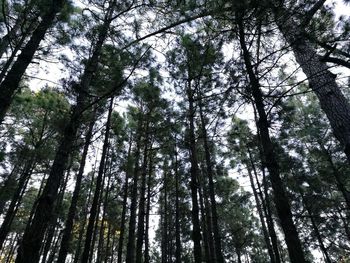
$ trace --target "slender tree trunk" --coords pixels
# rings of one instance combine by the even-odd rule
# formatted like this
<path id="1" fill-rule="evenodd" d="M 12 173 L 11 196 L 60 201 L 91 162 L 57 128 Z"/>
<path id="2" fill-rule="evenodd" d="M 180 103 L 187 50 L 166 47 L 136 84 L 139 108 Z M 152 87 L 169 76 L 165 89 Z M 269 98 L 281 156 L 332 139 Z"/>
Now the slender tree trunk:
<path id="1" fill-rule="evenodd" d="M 179 201 L 180 203 L 179 196 L 179 185 L 180 181 L 178 169 L 178 158 L 177 145 L 175 145 L 175 168 L 174 166 L 175 174 L 175 199 L 176 197 L 175 206 L 175 234 L 176 244 L 175 259 L 176 259 L 175 263 L 181 263 L 181 247 L 180 218 L 180 214 Z"/>
<path id="2" fill-rule="evenodd" d="M 193 92 L 191 86 L 191 80 L 188 80 L 187 94 L 188 98 L 189 106 L 188 114 L 189 128 L 189 147 L 191 168 L 190 169 L 191 179 L 190 186 L 191 190 L 192 206 L 192 223 L 193 225 L 192 238 L 194 245 L 194 259 L 195 263 L 202 263 L 201 240 L 201 233 L 199 215 L 198 196 L 198 172 L 199 170 L 197 156 L 197 151 L 195 135 L 194 118 L 195 116 Z"/>
<path id="3" fill-rule="evenodd" d="M 111 118 L 113 107 L 113 97 L 110 102 L 107 120 L 104 140 L 99 168 L 98 175 L 96 181 L 96 186 L 92 204 L 90 211 L 90 215 L 88 224 L 86 234 L 84 249 L 82 256 L 82 263 L 87 263 L 89 259 L 91 244 L 94 226 L 96 220 L 99 203 L 101 188 L 102 186 L 105 168 L 109 138 L 111 123 Z"/>
<path id="4" fill-rule="evenodd" d="M 204 205 L 203 190 L 202 191 L 203 185 L 201 188 L 201 185 L 198 189 L 199 199 L 200 211 L 201 211 L 202 225 L 203 245 L 205 258 L 204 261 L 210 263 L 210 262 L 214 262 L 212 256 L 209 243 L 209 232 L 207 228 L 208 224 L 207 218 L 206 209 Z"/>
<path id="5" fill-rule="evenodd" d="M 132 137 L 130 133 L 130 135 L 129 145 L 128 152 L 127 163 L 125 173 L 125 178 L 123 198 L 122 212 L 121 216 L 120 235 L 118 245 L 117 263 L 122 263 L 123 253 L 124 238 L 124 234 L 126 226 L 126 222 L 127 202 L 128 196 L 129 182 L 130 172 L 132 163 L 131 162 L 131 155 L 132 141 Z"/>
<path id="6" fill-rule="evenodd" d="M 256 190 L 252 174 L 250 169 L 248 165 L 247 166 L 247 170 L 254 196 L 258 213 L 260 220 L 264 237 L 265 242 L 270 258 L 271 263 L 277 262 L 277 260 L 275 260 L 275 257 L 270 240 L 265 222 L 258 194 Z"/>
<path id="7" fill-rule="evenodd" d="M 149 167 L 147 185 L 147 196 L 146 215 L 146 220 L 145 239 L 145 250 L 144 255 L 145 253 L 145 258 L 144 263 L 150 263 L 149 246 L 149 222 L 150 218 L 151 202 L 151 180 L 153 172 L 153 155 L 151 154 L 149 159 Z"/>
<path id="8" fill-rule="evenodd" d="M 17 210 L 16 207 L 18 207 L 21 202 L 21 200 L 25 191 L 26 186 L 34 168 L 35 162 L 35 158 L 31 160 L 30 160 L 25 167 L 23 172 L 20 177 L 18 183 L 17 188 L 13 196 L 5 217 L 0 228 L 0 250 L 2 249 L 4 241 L 5 241 L 8 233 L 9 233 L 12 222 L 15 216 Z"/>
<path id="9" fill-rule="evenodd" d="M 88 126 L 87 132 L 85 136 L 85 142 L 83 150 L 78 173 L 76 177 L 76 182 L 71 201 L 66 221 L 65 222 L 65 228 L 63 232 L 62 239 L 60 244 L 60 248 L 58 256 L 57 263 L 64 263 L 69 249 L 69 243 L 71 239 L 72 232 L 74 220 L 76 214 L 78 201 L 85 167 L 88 150 L 90 145 L 93 132 L 93 128 L 95 123 L 97 107 L 95 107 L 92 118 Z"/>
<path id="10" fill-rule="evenodd" d="M 278 240 L 275 228 L 275 224 L 272 216 L 273 214 L 271 207 L 270 194 L 269 196 L 268 187 L 269 189 L 268 184 L 265 172 L 265 168 L 262 164 L 261 171 L 262 169 L 263 181 L 263 187 L 264 195 L 262 192 L 261 188 L 256 171 L 254 172 L 257 183 L 260 190 L 259 190 L 263 206 L 263 210 L 266 218 L 268 229 L 271 239 L 272 245 L 276 259 L 276 260 L 280 260 L 284 259 L 281 256 L 280 251 L 282 251 L 282 247 L 279 240 Z M 262 155 L 262 150 L 261 153 Z"/>
<path id="11" fill-rule="evenodd" d="M 236 249 L 237 258 L 237 262 L 240 263 L 242 263 L 241 254 L 240 250 Z"/>
<path id="12" fill-rule="evenodd" d="M 116 235 L 113 235 L 112 239 L 111 252 L 111 258 L 109 262 L 112 263 L 116 262 L 114 260 L 114 250 L 116 239 Z M 107 263 L 107 262 L 108 261 L 104 262 Z"/>
<path id="13" fill-rule="evenodd" d="M 325 155 L 328 162 L 331 167 L 332 172 L 333 170 L 333 175 L 336 181 L 336 184 L 338 189 L 342 194 L 344 198 L 347 209 L 350 211 L 350 194 L 348 190 L 346 188 L 344 182 L 343 182 L 340 174 L 338 169 L 334 163 L 331 155 L 325 147 L 323 143 L 321 142 L 319 142 L 320 147 L 322 151 Z"/>
<path id="14" fill-rule="evenodd" d="M 147 164 L 148 159 L 148 155 L 149 151 L 148 146 L 149 142 L 148 135 L 147 133 L 145 136 L 143 159 L 142 171 L 141 176 L 141 188 L 139 202 L 138 223 L 137 228 L 137 232 L 136 253 L 136 263 L 141 263 L 143 258 L 142 247 L 144 242 L 145 222 L 145 215 L 146 193 L 147 170 L 148 162 Z"/>
<path id="15" fill-rule="evenodd" d="M 267 223 L 267 228 L 264 219 L 264 212 L 266 217 L 266 221 L 269 221 L 267 214 L 267 209 L 264 204 L 264 200 L 256 169 L 252 156 L 251 151 L 249 147 L 247 147 L 248 154 L 250 162 L 247 165 L 248 173 L 251 185 L 256 202 L 257 207 L 258 211 L 266 244 L 268 251 L 270 257 L 271 263 L 281 263 L 280 254 L 278 248 L 278 242 L 276 234 L 273 225 L 273 221 Z M 249 167 L 253 167 L 252 168 L 258 186 L 259 194 L 256 189 L 253 176 L 251 171 L 250 171 Z M 271 237 L 271 243 L 269 242 Z M 260 198 L 261 200 L 262 203 L 260 203 Z"/>
<path id="16" fill-rule="evenodd" d="M 216 205 L 215 194 L 214 178 L 213 167 L 209 145 L 205 119 L 203 114 L 203 110 L 202 99 L 199 100 L 199 105 L 201 124 L 204 146 L 207 171 L 208 180 L 209 184 L 209 193 L 211 208 L 210 220 L 213 225 L 213 233 L 215 244 L 214 243 L 215 251 L 215 259 L 219 263 L 223 263 L 224 261 L 222 250 L 220 233 L 218 223 L 218 218 Z"/>
<path id="17" fill-rule="evenodd" d="M 74 259 L 73 263 L 78 263 L 80 259 L 81 255 L 81 251 L 84 233 L 85 227 L 87 220 L 88 213 L 88 209 L 90 205 L 91 201 L 93 186 L 95 179 L 95 169 L 92 173 L 92 176 L 90 184 L 88 188 L 89 189 L 88 193 L 87 204 L 84 208 L 83 206 L 83 211 L 82 216 L 83 214 L 83 220 L 81 220 L 80 224 L 79 235 L 77 244 L 77 248 L 75 252 Z M 96 167 L 97 166 L 96 161 L 94 167 Z"/>
<path id="18" fill-rule="evenodd" d="M 105 250 L 104 261 L 102 262 L 107 263 L 108 261 L 108 259 L 110 255 L 110 243 L 112 227 L 110 222 L 108 222 L 107 239 L 107 241 Z"/>
<path id="19" fill-rule="evenodd" d="M 85 105 L 86 97 L 85 91 L 87 92 L 97 67 L 100 53 L 105 39 L 106 39 L 113 11 L 113 5 L 111 7 L 99 34 L 98 39 L 91 57 L 88 61 L 80 83 L 80 87 L 83 91 L 78 96 L 77 103 L 73 109 L 71 117 L 65 128 L 62 140 L 59 146 L 46 184 L 42 194 L 38 201 L 38 203 L 32 223 L 25 232 L 17 254 L 16 263 L 38 262 L 41 243 L 43 239 L 46 228 L 51 218 L 58 191 L 68 159 L 69 154 L 72 148 L 76 135 L 81 123 L 81 116 Z M 0 114 L 0 121 L 1 119 L 1 112 Z"/>
<path id="20" fill-rule="evenodd" d="M 259 120 L 257 124 L 259 130 L 261 143 L 263 150 L 263 161 L 268 169 L 272 186 L 274 193 L 274 200 L 277 212 L 285 237 L 290 259 L 292 263 L 299 263 L 306 262 L 304 254 L 297 230 L 294 224 L 290 205 L 284 189 L 279 170 L 279 166 L 274 148 L 269 133 L 269 125 L 266 113 L 264 107 L 263 96 L 260 87 L 259 81 L 255 75 L 251 62 L 249 52 L 246 45 L 243 23 L 242 19 L 238 18 L 239 30 L 239 36 L 241 47 L 243 52 L 243 56 L 247 71 L 249 76 L 252 93 L 259 116 Z"/>
<path id="21" fill-rule="evenodd" d="M 295 16 L 283 7 L 279 5 L 273 9 L 277 25 L 295 54 L 295 57 L 308 79 L 311 88 L 319 99 L 321 107 L 327 116 L 335 136 L 340 142 L 350 163 L 350 105 L 348 101 L 342 93 L 336 81 L 336 76 L 330 72 L 329 68 L 326 63 L 322 61 L 322 56 L 318 55 L 316 49 L 308 39 L 306 38 L 305 27 L 296 21 Z"/>
<path id="22" fill-rule="evenodd" d="M 343 224 L 343 225 L 345 232 L 346 235 L 349 241 L 350 241 L 350 230 L 348 226 L 349 223 L 347 221 L 342 214 L 342 211 L 338 208 L 340 207 L 336 206 L 335 207 L 340 218 Z"/>
<path id="23" fill-rule="evenodd" d="M 41 258 L 41 263 L 45 263 L 47 262 L 46 258 L 52 248 L 52 242 L 54 238 L 56 230 L 57 230 L 57 222 L 59 213 L 62 208 L 62 207 L 64 196 L 65 191 L 69 177 L 72 164 L 72 160 L 71 159 L 69 167 L 67 170 L 67 174 L 65 180 L 60 189 L 60 191 L 58 195 L 58 200 L 56 205 L 54 214 L 50 221 L 49 226 L 46 237 L 45 245 L 43 246 L 43 250 Z"/>
<path id="24" fill-rule="evenodd" d="M 8 48 L 12 40 L 13 40 L 17 37 L 18 31 L 22 26 L 26 20 L 29 12 L 30 12 L 34 5 L 35 1 L 29 1 L 26 6 L 22 12 L 18 17 L 13 27 L 9 30 L 7 34 L 0 39 L 0 58 L 1 58 Z"/>
<path id="25" fill-rule="evenodd" d="M 18 52 L 22 46 L 24 42 L 25 38 L 26 40 L 26 35 L 22 35 L 18 43 L 16 45 L 10 56 L 7 60 L 5 64 L 2 68 L 0 74 L 0 83 L 1 83 L 9 69 L 13 62 Z"/>
<path id="26" fill-rule="evenodd" d="M 102 262 L 104 246 L 105 236 L 104 238 L 105 226 L 106 218 L 106 214 L 108 207 L 108 201 L 110 189 L 110 185 L 111 175 L 110 170 L 108 173 L 108 177 L 107 182 L 106 189 L 104 197 L 103 206 L 103 211 L 102 216 L 100 229 L 99 234 L 99 238 L 97 255 L 97 259 L 96 261 L 97 263 Z M 102 194 L 101 192 L 101 196 L 102 198 Z"/>
<path id="27" fill-rule="evenodd" d="M 163 188 L 163 202 L 161 205 L 161 263 L 168 263 L 168 259 L 167 261 L 168 255 L 168 213 L 168 173 L 166 161 L 164 161 L 163 174 L 163 179 L 164 183 Z"/>
<path id="28" fill-rule="evenodd" d="M 54 0 L 51 4 L 49 9 L 46 14 L 42 17 L 42 20 L 34 31 L 30 39 L 23 49 L 21 53 L 6 76 L 3 81 L 0 85 L 0 124 L 1 124 L 10 105 L 13 97 L 18 88 L 21 79 L 24 73 L 28 66 L 31 62 L 33 58 L 34 54 L 38 48 L 40 43 L 43 39 L 47 31 L 52 25 L 57 14 L 61 9 L 65 2 L 65 0 Z"/>
<path id="29" fill-rule="evenodd" d="M 54 242 L 54 244 L 50 251 L 50 253 L 48 259 L 45 263 L 50 263 L 54 262 L 55 256 L 57 254 L 58 246 L 60 242 L 62 234 L 62 230 L 61 232 L 60 229 L 56 235 L 56 238 Z"/>
<path id="30" fill-rule="evenodd" d="M 130 212 L 128 238 L 126 258 L 126 263 L 135 263 L 135 235 L 136 221 L 137 199 L 138 191 L 139 171 L 140 167 L 139 166 L 140 152 L 142 133 L 142 117 L 140 117 L 138 123 L 138 128 L 137 130 L 138 136 L 136 144 L 135 161 L 133 175 L 133 183 L 131 191 L 131 197 Z"/>
<path id="31" fill-rule="evenodd" d="M 18 234 L 15 234 L 11 241 L 10 245 L 10 249 L 6 259 L 6 263 L 10 263 L 13 262 L 13 257 L 15 252 L 18 236 Z"/>
<path id="32" fill-rule="evenodd" d="M 303 191 L 299 186 L 299 191 L 306 210 L 311 222 L 312 226 L 321 250 L 324 256 L 325 262 L 328 263 L 332 263 L 332 261 L 329 256 L 328 252 L 324 244 L 316 222 L 310 206 L 304 195 Z"/>
<path id="33" fill-rule="evenodd" d="M 17 172 L 18 174 L 21 170 L 21 161 L 17 160 L 17 161 L 11 171 L 11 172 L 3 182 L 1 182 L 2 184 L 0 190 L 0 214 L 3 214 L 4 212 L 5 206 L 7 202 L 11 197 L 11 195 L 7 194 L 7 191 L 10 191 L 11 194 L 13 190 L 14 192 L 16 188 L 12 188 L 10 187 L 12 182 L 16 180 Z"/>

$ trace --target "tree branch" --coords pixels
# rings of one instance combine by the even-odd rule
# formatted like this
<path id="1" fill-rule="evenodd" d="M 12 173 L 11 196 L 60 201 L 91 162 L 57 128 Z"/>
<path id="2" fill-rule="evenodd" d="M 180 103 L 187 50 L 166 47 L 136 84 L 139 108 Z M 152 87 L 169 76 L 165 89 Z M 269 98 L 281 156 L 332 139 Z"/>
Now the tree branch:
<path id="1" fill-rule="evenodd" d="M 342 59 L 340 58 L 333 57 L 327 56 L 329 57 L 325 57 L 321 59 L 321 61 L 333 63 L 338 65 L 346 67 L 350 69 L 350 62 Z"/>
<path id="2" fill-rule="evenodd" d="M 309 24 L 311 20 L 314 16 L 317 11 L 323 6 L 326 1 L 327 0 L 318 0 L 313 6 L 313 7 L 306 12 L 304 16 L 304 18 L 301 23 L 301 26 L 305 26 Z"/>

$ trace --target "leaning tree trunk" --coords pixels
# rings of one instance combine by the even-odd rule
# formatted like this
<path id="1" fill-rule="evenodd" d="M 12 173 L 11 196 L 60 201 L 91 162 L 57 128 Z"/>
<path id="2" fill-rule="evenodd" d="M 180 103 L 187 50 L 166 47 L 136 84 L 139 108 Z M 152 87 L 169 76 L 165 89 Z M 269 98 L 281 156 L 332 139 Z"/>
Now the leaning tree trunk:
<path id="1" fill-rule="evenodd" d="M 60 189 L 58 196 L 58 200 L 56 205 L 54 214 L 50 221 L 49 225 L 50 225 L 46 234 L 46 240 L 42 250 L 43 250 L 41 258 L 41 262 L 44 263 L 48 262 L 47 257 L 52 249 L 52 243 L 55 244 L 53 241 L 57 230 L 59 213 L 62 208 L 63 201 L 66 188 L 69 177 L 72 164 L 72 160 L 71 159 L 69 167 L 67 170 L 66 177 Z"/>
<path id="2" fill-rule="evenodd" d="M 13 196 L 8 209 L 7 210 L 6 215 L 3 220 L 2 224 L 0 228 L 0 250 L 1 250 L 8 233 L 9 233 L 11 225 L 15 216 L 18 206 L 19 206 L 23 196 L 26 187 L 35 165 L 35 156 L 33 159 L 29 160 L 27 164 L 26 164 L 23 172 L 20 176 L 18 183 L 17 188 Z"/>
<path id="3" fill-rule="evenodd" d="M 331 260 L 326 247 L 323 241 L 321 234 L 319 230 L 316 222 L 310 205 L 307 199 L 304 195 L 304 192 L 301 187 L 297 187 L 300 189 L 298 189 L 299 191 L 307 213 L 310 219 L 311 223 L 313 229 L 317 239 L 319 243 L 320 248 L 324 256 L 325 262 L 328 263 L 332 263 L 332 260 Z"/>
<path id="4" fill-rule="evenodd" d="M 350 163 L 350 104 L 341 91 L 340 88 L 336 82 L 336 76 L 330 72 L 329 68 L 326 63 L 322 61 L 322 56 L 318 55 L 316 49 L 308 39 L 307 40 L 305 29 L 301 22 L 297 21 L 293 15 L 280 5 L 272 10 L 274 10 L 275 19 L 278 26 L 294 53 L 297 61 L 308 79 L 310 87 L 318 97 L 321 107 L 327 116 L 335 136 L 340 142 L 343 147 L 349 163 Z"/>
<path id="5" fill-rule="evenodd" d="M 263 214 L 259 197 L 257 192 L 255 186 L 251 170 L 250 166 L 247 163 L 247 170 L 250 181 L 251 186 L 253 193 L 259 217 L 261 224 L 262 230 L 264 237 L 265 243 L 269 254 L 270 260 L 271 263 L 275 263 L 276 262 L 272 247 L 268 233 L 266 225 Z"/>
<path id="6" fill-rule="evenodd" d="M 47 13 L 43 16 L 41 21 L 37 27 L 34 31 L 30 39 L 23 49 L 21 53 L 4 79 L 0 86 L 0 124 L 1 124 L 10 105 L 12 101 L 13 97 L 15 93 L 18 89 L 20 81 L 28 66 L 31 62 L 33 58 L 34 54 L 38 48 L 40 43 L 43 39 L 47 31 L 52 25 L 56 16 L 56 14 L 60 11 L 64 4 L 66 0 L 52 0 L 51 5 Z"/>
<path id="7" fill-rule="evenodd" d="M 270 211 L 270 207 L 269 202 L 268 193 L 266 190 L 265 193 L 266 197 L 264 199 L 264 196 L 259 180 L 255 163 L 254 163 L 251 152 L 249 146 L 247 149 L 249 158 L 249 162 L 248 164 L 251 168 L 254 175 L 250 174 L 252 175 L 252 179 L 251 183 L 254 188 L 257 195 L 258 201 L 261 200 L 260 208 L 261 210 L 262 220 L 264 220 L 264 216 L 265 214 L 266 220 L 268 233 L 267 237 L 269 242 L 271 238 L 272 249 L 273 251 L 272 255 L 274 256 L 274 260 L 276 263 L 280 263 L 281 262 L 281 258 L 278 246 L 278 241 Z M 256 181 L 257 185 L 257 191 L 254 185 L 254 177 Z M 264 170 L 262 170 L 263 174 L 264 179 L 265 178 L 265 174 Z M 266 189 L 267 191 L 267 187 L 264 187 L 264 191 Z"/>
<path id="8" fill-rule="evenodd" d="M 0 40 L 0 57 L 1 59 L 3 55 L 9 47 L 10 43 L 17 37 L 18 32 L 26 21 L 28 15 L 35 3 L 35 1 L 31 0 L 24 9 L 19 15 L 13 27 L 9 30 L 7 34 L 3 36 Z M 37 16 L 35 20 L 39 20 L 37 18 Z"/>
<path id="9" fill-rule="evenodd" d="M 284 233 L 290 259 L 292 263 L 301 263 L 306 262 L 300 239 L 299 238 L 297 230 L 293 220 L 291 209 L 280 175 L 279 166 L 274 147 L 269 134 L 269 125 L 264 106 L 263 96 L 260 87 L 259 81 L 254 72 L 250 58 L 250 54 L 246 46 L 244 28 L 242 19 L 238 18 L 239 32 L 239 38 L 243 54 L 243 57 L 249 78 L 252 95 L 259 115 L 259 120 L 257 124 L 263 152 L 263 161 L 268 169 L 271 183 L 274 195 L 274 201 L 279 219 Z"/>
<path id="10" fill-rule="evenodd" d="M 55 202 L 57 198 L 58 190 L 67 164 L 68 158 L 76 138 L 76 135 L 81 123 L 81 118 L 86 102 L 86 94 L 98 65 L 99 58 L 104 41 L 107 36 L 110 23 L 110 19 L 105 19 L 104 23 L 99 34 L 94 50 L 91 57 L 88 61 L 81 80 L 80 89 L 83 91 L 78 94 L 77 103 L 74 107 L 69 121 L 64 130 L 64 132 L 59 146 L 48 178 L 44 189 L 39 199 L 31 225 L 27 228 L 25 232 L 17 254 L 16 263 L 34 262 L 38 262 L 41 243 L 44 237 L 45 231 L 52 216 Z M 113 14 L 110 11 L 110 16 Z"/>

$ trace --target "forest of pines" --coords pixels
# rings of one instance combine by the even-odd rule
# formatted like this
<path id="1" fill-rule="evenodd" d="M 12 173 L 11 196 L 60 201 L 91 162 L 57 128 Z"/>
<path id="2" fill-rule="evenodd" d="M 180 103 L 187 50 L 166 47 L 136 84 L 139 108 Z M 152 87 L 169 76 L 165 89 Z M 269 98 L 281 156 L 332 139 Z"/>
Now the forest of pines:
<path id="1" fill-rule="evenodd" d="M 0 263 L 296 263 L 350 263 L 350 0 L 22 0 L 0 0 Z"/>

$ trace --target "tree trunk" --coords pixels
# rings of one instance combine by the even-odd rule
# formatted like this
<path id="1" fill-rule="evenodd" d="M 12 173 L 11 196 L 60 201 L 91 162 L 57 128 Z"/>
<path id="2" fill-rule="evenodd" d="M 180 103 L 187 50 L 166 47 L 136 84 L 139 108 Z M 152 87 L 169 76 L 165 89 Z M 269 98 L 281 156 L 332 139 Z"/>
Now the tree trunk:
<path id="1" fill-rule="evenodd" d="M 78 173 L 76 177 L 76 182 L 69 209 L 66 221 L 65 222 L 65 228 L 63 232 L 62 239 L 60 244 L 60 248 L 58 256 L 57 263 L 64 263 L 67 255 L 68 254 L 69 244 L 71 237 L 73 227 L 74 219 L 76 214 L 78 201 L 85 167 L 88 150 L 90 145 L 93 132 L 93 128 L 95 123 L 97 107 L 95 107 L 91 120 L 88 127 L 88 130 L 85 136 L 85 142 L 83 150 Z"/>
<path id="2" fill-rule="evenodd" d="M 111 119 L 113 108 L 113 97 L 110 102 L 107 120 L 104 140 L 99 168 L 98 175 L 96 181 L 96 186 L 94 195 L 90 211 L 90 215 L 88 224 L 86 234 L 84 249 L 81 262 L 86 263 L 88 262 L 90 253 L 92 237 L 94 231 L 93 231 L 96 220 L 100 197 L 100 193 L 101 193 L 104 174 L 105 168 L 105 164 L 107 155 L 107 151 L 109 142 L 109 138 L 111 123 Z"/>
<path id="3" fill-rule="evenodd" d="M 145 239 L 145 253 L 144 251 L 145 257 L 144 263 L 150 263 L 149 244 L 149 222 L 150 218 L 151 202 L 151 180 L 153 172 L 153 155 L 151 154 L 149 159 L 149 167 L 147 185 L 147 196 L 146 215 L 146 220 Z"/>
<path id="4" fill-rule="evenodd" d="M 306 210 L 309 217 L 315 234 L 318 242 L 319 242 L 320 248 L 324 256 L 325 262 L 328 263 L 332 263 L 332 261 L 330 258 L 326 248 L 324 244 L 320 233 L 316 222 L 310 206 L 304 195 L 303 191 L 299 186 L 299 191 L 303 202 Z"/>
<path id="5" fill-rule="evenodd" d="M 148 132 L 146 131 L 145 139 L 144 142 L 144 146 L 143 161 L 141 177 L 141 188 L 139 200 L 139 206 L 138 219 L 137 232 L 136 253 L 136 263 L 141 263 L 143 255 L 142 251 L 142 247 L 144 242 L 145 222 L 145 215 L 146 193 L 147 170 L 148 162 L 147 164 L 148 159 L 148 155 L 149 151 L 148 147 L 149 141 L 148 137 Z"/>
<path id="6" fill-rule="evenodd" d="M 346 206 L 349 212 L 350 210 L 350 194 L 342 180 L 341 176 L 338 169 L 334 163 L 331 155 L 325 147 L 323 143 L 320 141 L 319 140 L 319 144 L 322 151 L 325 155 L 326 158 L 328 162 L 331 167 L 332 172 L 333 170 L 333 175 L 336 181 L 336 185 L 338 189 L 342 194 L 344 198 Z"/>
<path id="7" fill-rule="evenodd" d="M 164 161 L 163 170 L 163 201 L 161 205 L 161 221 L 160 219 L 161 227 L 161 263 L 168 263 L 168 254 L 169 256 L 168 249 L 168 172 L 167 167 L 166 160 Z"/>
<path id="8" fill-rule="evenodd" d="M 137 201 L 138 189 L 139 171 L 140 167 L 139 166 L 140 152 L 142 133 L 142 118 L 140 117 L 138 121 L 138 128 L 137 130 L 138 136 L 136 144 L 135 161 L 133 175 L 133 183 L 131 193 L 130 215 L 129 222 L 128 240 L 127 247 L 126 259 L 126 263 L 135 263 L 135 237 L 136 219 Z"/>
<path id="9" fill-rule="evenodd" d="M 197 151 L 195 135 L 194 118 L 195 116 L 193 92 L 191 86 L 191 80 L 188 80 L 187 94 L 189 105 L 188 113 L 189 129 L 189 150 L 191 167 L 190 170 L 191 180 L 190 184 L 192 203 L 192 221 L 193 227 L 192 234 L 192 238 L 194 245 L 194 259 L 195 263 L 202 263 L 201 242 L 201 233 L 199 215 L 198 196 L 198 172 L 199 170 L 197 156 Z"/>
<path id="10" fill-rule="evenodd" d="M 21 53 L 4 79 L 0 86 L 0 124 L 1 124 L 10 105 L 13 97 L 19 86 L 20 81 L 28 66 L 31 62 L 33 58 L 34 54 L 38 48 L 40 43 L 43 39 L 47 31 L 52 25 L 57 14 L 61 9 L 65 2 L 65 0 L 56 0 L 51 2 L 51 6 L 46 14 L 42 18 L 42 20 L 34 31 L 30 39 L 23 49 Z"/>
<path id="11" fill-rule="evenodd" d="M 24 193 L 28 182 L 34 168 L 35 163 L 34 159 L 29 161 L 25 167 L 24 170 L 19 179 L 18 185 L 16 190 L 13 196 L 5 217 L 0 228 L 0 251 L 2 248 L 3 244 L 6 239 L 7 235 L 10 230 L 11 225 L 14 218 L 17 210 L 18 209 L 15 208 L 19 206 Z"/>
<path id="12" fill-rule="evenodd" d="M 18 52 L 22 46 L 24 42 L 25 38 L 26 40 L 26 35 L 23 35 L 18 42 L 12 52 L 10 56 L 6 61 L 6 63 L 2 66 L 0 74 L 0 83 L 1 83 L 13 62 Z"/>
<path id="13" fill-rule="evenodd" d="M 43 247 L 43 252 L 41 258 L 41 262 L 43 263 L 47 263 L 46 259 L 52 247 L 52 242 L 54 238 L 56 230 L 57 230 L 57 225 L 58 215 L 62 207 L 66 186 L 69 178 L 70 170 L 72 165 L 72 161 L 71 159 L 69 168 L 67 170 L 67 174 L 65 180 L 60 189 L 60 191 L 58 195 L 58 200 L 56 205 L 54 214 L 50 221 L 49 226 L 47 233 L 47 237 L 45 243 Z"/>
<path id="14" fill-rule="evenodd" d="M 221 240 L 219 228 L 218 223 L 218 218 L 216 205 L 215 194 L 214 178 L 213 167 L 209 145 L 205 119 L 203 113 L 202 101 L 200 98 L 199 102 L 199 106 L 201 123 L 201 127 L 203 138 L 205 154 L 205 158 L 207 170 L 207 174 L 209 183 L 209 193 L 211 208 L 210 220 L 213 226 L 213 233 L 215 244 L 214 243 L 215 251 L 215 260 L 219 263 L 224 263 L 224 260 L 222 252 Z"/>
<path id="15" fill-rule="evenodd" d="M 247 165 L 247 170 L 254 196 L 258 213 L 260 220 L 264 237 L 265 242 L 270 258 L 271 263 L 277 262 L 277 260 L 275 260 L 275 257 L 270 240 L 265 222 L 263 214 L 261 207 L 260 200 L 257 192 L 255 186 L 252 174 L 249 165 Z"/>
<path id="16" fill-rule="evenodd" d="M 38 262 L 39 258 L 39 252 L 46 228 L 52 216 L 55 201 L 57 197 L 58 188 L 59 188 L 68 159 L 69 154 L 72 148 L 78 130 L 80 126 L 82 112 L 85 106 L 86 94 L 89 88 L 92 79 L 96 70 L 103 43 L 107 36 L 110 23 L 110 19 L 105 19 L 104 23 L 99 34 L 94 50 L 91 57 L 88 61 L 82 77 L 80 85 L 83 92 L 80 92 L 77 99 L 77 103 L 73 109 L 70 120 L 66 126 L 59 146 L 46 184 L 42 194 L 38 201 L 38 203 L 32 223 L 29 228 L 25 231 L 22 242 L 19 246 L 16 261 L 16 263 L 34 262 Z M 108 18 L 112 16 L 113 11 L 109 11 Z"/>
<path id="17" fill-rule="evenodd" d="M 175 259 L 175 263 L 181 263 L 181 250 L 180 221 L 180 214 L 179 201 L 180 203 L 179 196 L 179 186 L 180 180 L 178 170 L 178 155 L 176 141 L 176 137 L 175 139 L 175 168 L 174 166 L 175 174 L 175 199 L 176 197 L 175 204 L 175 234 L 176 244 Z"/>
<path id="18" fill-rule="evenodd" d="M 131 162 L 131 158 L 132 138 L 130 133 L 130 136 L 128 152 L 127 162 L 125 174 L 125 181 L 124 186 L 122 212 L 121 216 L 120 235 L 118 245 L 117 263 L 122 263 L 123 252 L 124 238 L 124 234 L 126 226 L 126 217 L 127 205 L 128 193 L 130 172 L 132 163 Z"/>
<path id="19" fill-rule="evenodd" d="M 14 40 L 17 36 L 18 31 L 22 26 L 26 20 L 29 12 L 30 12 L 34 5 L 35 1 L 31 0 L 24 9 L 22 13 L 20 14 L 19 15 L 13 27 L 9 30 L 7 34 L 0 39 L 0 58 L 1 58 L 8 48 L 12 40 Z M 22 32 L 22 34 L 26 35 L 26 34 Z"/>
<path id="20" fill-rule="evenodd" d="M 88 188 L 89 189 L 88 194 L 88 196 L 86 206 L 83 207 L 82 216 L 83 214 L 83 220 L 81 220 L 80 225 L 78 240 L 77 247 L 75 251 L 73 263 L 78 263 L 80 259 L 84 232 L 88 214 L 88 209 L 90 205 L 91 201 L 93 186 L 95 179 L 95 169 L 92 173 L 92 176 L 90 184 Z M 96 167 L 97 166 L 96 161 L 94 167 Z"/>
<path id="21" fill-rule="evenodd" d="M 350 163 L 350 104 L 342 93 L 336 81 L 336 76 L 328 70 L 330 69 L 325 62 L 322 62 L 322 56 L 318 55 L 316 49 L 306 37 L 306 33 L 304 27 L 295 18 L 290 12 L 280 5 L 273 9 L 277 25 L 295 54 L 295 57 L 300 66 L 307 77 L 311 88 L 319 99 L 321 107 L 326 114 L 328 118 L 334 134 L 343 147 L 349 163 Z"/>
<path id="22" fill-rule="evenodd" d="M 243 23 L 242 19 L 238 18 L 239 30 L 239 39 L 243 53 L 243 57 L 250 81 L 251 90 L 259 116 L 259 120 L 257 124 L 258 129 L 263 150 L 263 160 L 269 172 L 271 184 L 274 192 L 274 200 L 277 212 L 285 237 L 290 259 L 292 263 L 299 263 L 306 262 L 304 254 L 297 230 L 294 224 L 290 205 L 284 189 L 279 170 L 279 166 L 274 148 L 269 133 L 269 125 L 264 106 L 263 97 L 260 87 L 259 81 L 255 75 L 251 62 L 249 52 L 246 45 Z"/>
<path id="23" fill-rule="evenodd" d="M 19 173 L 20 172 L 22 168 L 21 167 L 23 160 L 17 160 L 9 175 L 7 176 L 5 180 L 1 182 L 0 195 L 0 214 L 2 215 L 4 212 L 5 206 L 8 200 L 9 201 L 11 198 L 11 193 L 13 197 L 13 192 L 14 192 L 16 188 L 14 187 L 9 187 L 13 184 L 11 183 L 16 180 L 17 173 Z"/>
<path id="24" fill-rule="evenodd" d="M 205 206 L 204 207 L 203 188 L 203 184 L 202 182 L 199 188 L 198 187 L 199 201 L 200 209 L 202 221 L 201 223 L 202 227 L 203 243 L 204 253 L 205 257 L 204 261 L 209 263 L 212 262 L 214 263 L 215 261 L 213 259 L 211 252 L 212 252 L 210 248 L 209 242 L 209 234 L 210 234 L 207 227 L 208 225 L 207 217 L 208 219 L 208 217 L 206 213 L 207 210 Z"/>

